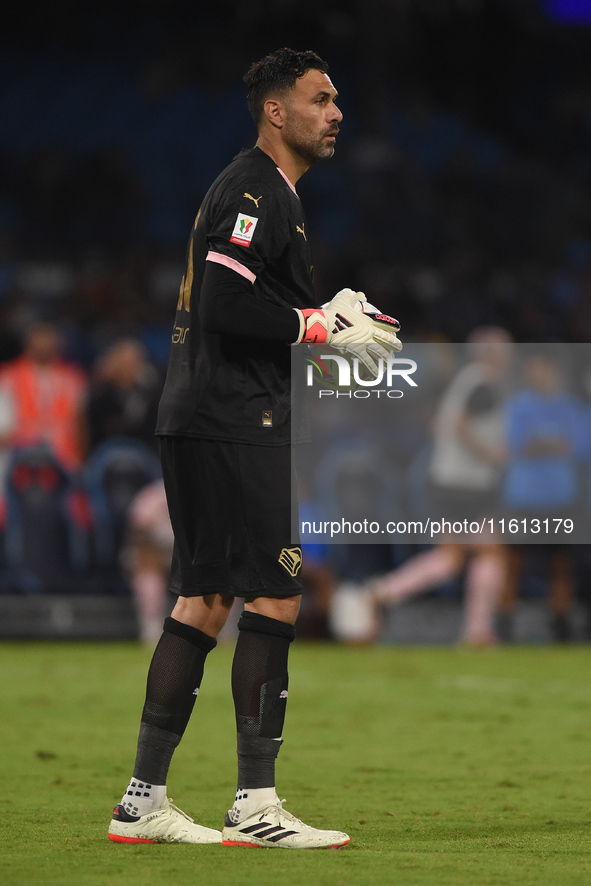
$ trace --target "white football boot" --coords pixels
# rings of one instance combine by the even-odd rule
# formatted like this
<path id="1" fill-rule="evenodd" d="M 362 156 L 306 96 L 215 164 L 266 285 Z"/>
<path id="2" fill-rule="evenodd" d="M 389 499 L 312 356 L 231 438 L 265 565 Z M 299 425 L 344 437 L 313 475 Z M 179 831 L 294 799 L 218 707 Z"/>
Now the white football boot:
<path id="1" fill-rule="evenodd" d="M 344 832 L 317 829 L 305 824 L 282 807 L 283 799 L 275 804 L 260 808 L 242 821 L 234 824 L 228 812 L 222 833 L 223 845 L 230 846 L 265 847 L 295 849 L 338 848 L 350 843 L 350 837 Z"/>
<path id="2" fill-rule="evenodd" d="M 188 816 L 165 798 L 163 806 L 142 816 L 131 816 L 120 803 L 115 806 L 111 823 L 108 832 L 109 839 L 115 842 L 126 843 L 186 843 L 203 844 L 222 843 L 222 836 L 220 831 L 195 824 L 193 819 Z"/>

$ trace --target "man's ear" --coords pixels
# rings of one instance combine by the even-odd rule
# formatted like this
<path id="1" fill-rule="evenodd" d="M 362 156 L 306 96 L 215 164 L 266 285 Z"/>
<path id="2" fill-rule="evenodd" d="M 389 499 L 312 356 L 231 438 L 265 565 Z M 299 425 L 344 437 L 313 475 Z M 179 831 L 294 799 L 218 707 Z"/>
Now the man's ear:
<path id="1" fill-rule="evenodd" d="M 285 120 L 285 116 L 286 110 L 284 104 L 276 99 L 267 99 L 264 104 L 263 108 L 264 116 L 272 126 L 279 129 L 283 127 Z"/>

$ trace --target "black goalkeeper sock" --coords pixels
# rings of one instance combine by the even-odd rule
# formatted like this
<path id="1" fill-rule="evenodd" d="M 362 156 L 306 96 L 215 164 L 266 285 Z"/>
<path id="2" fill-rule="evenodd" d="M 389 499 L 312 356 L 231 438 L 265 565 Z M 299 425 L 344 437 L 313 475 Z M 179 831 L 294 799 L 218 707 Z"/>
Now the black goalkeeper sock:
<path id="1" fill-rule="evenodd" d="M 236 715 L 239 789 L 251 788 L 255 789 L 273 787 L 275 783 L 275 760 L 280 747 L 288 692 L 288 676 L 287 665 L 289 646 L 295 636 L 295 628 L 290 624 L 255 613 L 245 611 L 238 622 L 239 635 L 235 651 L 232 670 L 232 689 Z"/>
<path id="2" fill-rule="evenodd" d="M 202 680 L 206 656 L 216 645 L 217 641 L 196 628 L 169 617 L 164 621 L 164 631 L 154 652 L 148 673 L 145 704 L 142 713 L 136 760 L 133 772 L 134 778 L 152 784 L 165 785 L 171 759 L 175 749 L 179 743 L 189 721 Z"/>

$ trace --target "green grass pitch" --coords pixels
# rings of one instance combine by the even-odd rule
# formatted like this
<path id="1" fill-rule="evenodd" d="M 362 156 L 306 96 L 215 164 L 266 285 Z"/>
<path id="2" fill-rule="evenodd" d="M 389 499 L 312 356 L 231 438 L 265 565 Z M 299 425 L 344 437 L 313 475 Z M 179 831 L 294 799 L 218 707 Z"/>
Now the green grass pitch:
<path id="1" fill-rule="evenodd" d="M 352 844 L 338 851 L 288 851 L 178 845 L 119 845 L 107 841 L 106 830 L 113 804 L 119 800 L 132 766 L 149 652 L 136 644 L 53 644 L 5 643 L 0 646 L 0 782 L 3 812 L 0 833 L 0 883 L 4 886 L 147 886 L 151 884 L 233 886 L 371 886 L 381 884 L 440 886 L 534 884 L 559 885 L 591 883 L 591 648 L 510 648 L 481 652 L 444 648 L 349 648 L 301 643 L 293 645 L 286 739 L 278 760 L 278 788 L 289 809 L 311 824 L 348 830 Z M 195 713 L 171 767 L 169 792 L 179 806 L 208 826 L 220 826 L 235 789 L 234 729 L 229 680 L 232 648 L 221 644 L 210 657 Z"/>

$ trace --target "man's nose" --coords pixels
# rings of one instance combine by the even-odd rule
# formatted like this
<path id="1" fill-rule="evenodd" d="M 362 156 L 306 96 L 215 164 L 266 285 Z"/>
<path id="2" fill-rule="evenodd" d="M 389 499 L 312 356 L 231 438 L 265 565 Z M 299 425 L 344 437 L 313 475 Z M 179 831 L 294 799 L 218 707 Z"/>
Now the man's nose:
<path id="1" fill-rule="evenodd" d="M 337 122 L 341 122 L 343 118 L 343 115 L 337 105 L 333 103 L 331 107 L 331 114 L 328 116 L 331 122 L 335 121 Z"/>

